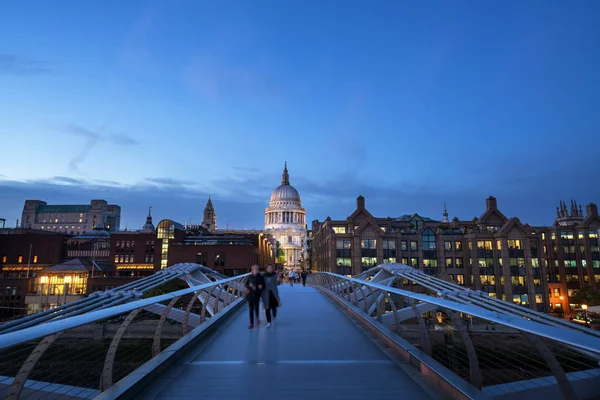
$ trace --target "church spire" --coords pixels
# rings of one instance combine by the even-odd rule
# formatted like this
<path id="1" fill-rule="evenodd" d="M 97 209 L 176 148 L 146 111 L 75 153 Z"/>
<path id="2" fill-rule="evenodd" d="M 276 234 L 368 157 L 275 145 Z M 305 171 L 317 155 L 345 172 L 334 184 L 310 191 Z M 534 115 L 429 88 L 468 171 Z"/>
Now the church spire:
<path id="1" fill-rule="evenodd" d="M 282 180 L 281 184 L 284 185 L 288 185 L 290 184 L 289 180 L 289 176 L 287 168 L 287 162 L 285 162 L 284 166 L 284 170 L 282 176 Z"/>
<path id="2" fill-rule="evenodd" d="M 146 221 L 146 224 L 143 226 L 142 231 L 154 231 L 155 229 L 155 228 L 152 221 L 151 210 L 152 207 L 150 205 L 149 209 L 148 214 Z"/>
<path id="3" fill-rule="evenodd" d="M 204 211 L 204 216 L 203 221 L 201 225 L 211 233 L 217 230 L 216 219 L 216 214 L 209 194 Z"/>
<path id="4" fill-rule="evenodd" d="M 448 214 L 446 204 L 446 202 L 444 202 L 444 207 L 443 218 L 442 222 L 447 223 L 449 222 Z"/>

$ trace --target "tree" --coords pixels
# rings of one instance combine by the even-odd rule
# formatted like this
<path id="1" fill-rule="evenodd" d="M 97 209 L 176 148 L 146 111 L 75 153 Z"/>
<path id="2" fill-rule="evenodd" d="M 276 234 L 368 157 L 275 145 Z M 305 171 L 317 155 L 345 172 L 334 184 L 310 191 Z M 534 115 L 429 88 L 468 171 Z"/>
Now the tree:
<path id="1" fill-rule="evenodd" d="M 283 250 L 279 247 L 279 242 L 277 242 L 277 263 L 285 263 L 285 254 Z"/>
<path id="2" fill-rule="evenodd" d="M 571 298 L 572 303 L 581 305 L 584 304 L 591 306 L 600 305 L 600 291 L 590 287 L 584 287 L 584 288 L 574 291 L 573 295 Z"/>

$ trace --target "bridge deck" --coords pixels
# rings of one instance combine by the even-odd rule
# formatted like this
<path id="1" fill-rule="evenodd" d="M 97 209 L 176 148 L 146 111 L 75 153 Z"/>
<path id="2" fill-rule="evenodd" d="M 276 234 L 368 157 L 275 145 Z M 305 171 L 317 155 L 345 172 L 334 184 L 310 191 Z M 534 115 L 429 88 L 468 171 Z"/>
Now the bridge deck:
<path id="1" fill-rule="evenodd" d="M 395 363 L 357 326 L 321 293 L 310 287 L 282 285 L 280 289 L 282 304 L 276 324 L 270 329 L 265 328 L 266 321 L 257 329 L 247 330 L 248 318 L 247 306 L 214 336 L 198 346 L 178 364 L 146 390 L 141 399 L 176 399 L 191 398 L 230 399 L 234 398 L 287 399 L 323 398 L 345 400 L 370 398 L 374 399 L 401 398 L 419 399 L 432 398 L 432 393 L 416 382 L 412 371 Z M 264 321 L 264 310 L 261 317 Z"/>

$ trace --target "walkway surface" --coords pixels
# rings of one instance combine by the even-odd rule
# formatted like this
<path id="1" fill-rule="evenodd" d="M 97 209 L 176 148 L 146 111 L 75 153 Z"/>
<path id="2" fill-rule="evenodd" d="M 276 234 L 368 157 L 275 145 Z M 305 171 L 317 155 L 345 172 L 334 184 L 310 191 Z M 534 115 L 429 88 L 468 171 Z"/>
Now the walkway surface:
<path id="1" fill-rule="evenodd" d="M 324 295 L 311 287 L 281 285 L 280 290 L 282 306 L 275 324 L 269 330 L 265 326 L 266 320 L 257 328 L 249 331 L 247 305 L 225 326 L 210 339 L 200 344 L 167 373 L 150 386 L 140 398 L 145 399 L 173 399 L 206 398 L 213 400 L 220 399 L 344 399 L 431 399 L 431 395 L 414 380 L 410 367 L 403 368 L 394 362 L 349 318 Z M 264 321 L 264 309 L 260 318 Z"/>

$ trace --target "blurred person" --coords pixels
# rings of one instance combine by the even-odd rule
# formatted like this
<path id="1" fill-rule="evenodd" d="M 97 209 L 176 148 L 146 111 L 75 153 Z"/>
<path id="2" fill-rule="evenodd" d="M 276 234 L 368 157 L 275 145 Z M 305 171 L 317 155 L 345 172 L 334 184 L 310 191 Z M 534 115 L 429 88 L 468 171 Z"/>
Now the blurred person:
<path id="1" fill-rule="evenodd" d="M 260 324 L 259 313 L 259 307 L 262 290 L 264 289 L 265 281 L 263 275 L 259 274 L 259 265 L 253 265 L 251 269 L 251 273 L 246 282 L 245 286 L 247 290 L 246 299 L 249 305 L 249 315 L 250 323 L 248 329 L 253 329 L 255 317 L 256 316 L 257 325 Z"/>
<path id="2" fill-rule="evenodd" d="M 303 269 L 301 273 L 301 275 L 302 283 L 304 287 L 306 286 L 306 282 L 308 274 L 307 270 L 305 269 Z"/>
<path id="3" fill-rule="evenodd" d="M 263 276 L 264 280 L 264 289 L 262 292 L 262 299 L 266 314 L 267 322 L 266 328 L 270 328 L 277 315 L 277 308 L 280 303 L 277 281 L 278 281 L 278 274 L 274 271 L 274 267 L 269 264 L 266 269 L 266 271 Z"/>

